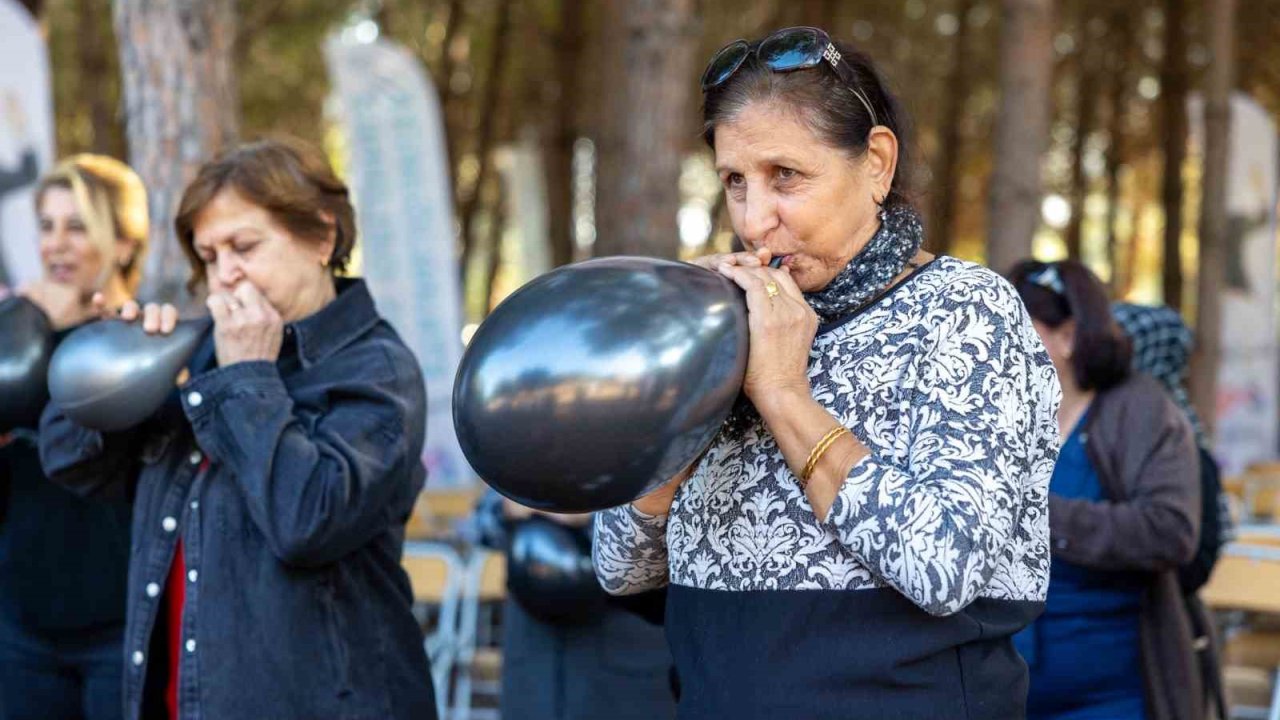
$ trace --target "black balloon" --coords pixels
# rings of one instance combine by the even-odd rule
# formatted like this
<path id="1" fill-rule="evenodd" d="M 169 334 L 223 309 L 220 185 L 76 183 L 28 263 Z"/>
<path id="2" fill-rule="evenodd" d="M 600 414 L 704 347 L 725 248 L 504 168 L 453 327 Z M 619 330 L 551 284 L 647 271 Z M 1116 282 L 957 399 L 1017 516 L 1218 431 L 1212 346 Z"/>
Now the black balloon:
<path id="1" fill-rule="evenodd" d="M 80 328 L 65 338 L 53 355 L 49 367 L 49 391 L 52 399 L 69 418 L 86 427 L 103 431 L 115 431 L 135 426 L 155 412 L 174 388 L 176 378 L 210 327 L 210 319 L 204 318 L 180 322 L 171 335 L 150 335 L 144 332 L 140 322 L 127 323 L 119 320 L 103 320 Z"/>
<path id="2" fill-rule="evenodd" d="M 535 516 L 518 523 L 512 533 L 508 555 L 507 584 L 512 596 L 527 613 L 544 622 L 562 624 L 591 620 L 602 610 L 607 598 L 594 573 L 587 539 L 577 532 L 544 517 Z"/>
<path id="3" fill-rule="evenodd" d="M 719 274 L 688 264 L 648 258 L 616 257 L 589 261 L 561 268 L 531 281 L 500 305 L 478 329 L 461 361 L 454 388 L 454 423 L 461 447 L 477 474 L 502 494 L 528 507 L 559 512 L 588 512 L 625 504 L 661 485 L 698 457 L 718 432 L 741 389 L 747 358 L 748 336 L 745 304 L 738 288 Z"/>
<path id="4" fill-rule="evenodd" d="M 53 330 L 47 316 L 35 305 L 29 301 L 15 296 L 0 301 L 0 433 L 16 427 L 36 427 L 40 414 L 48 398 L 46 379 L 50 356 L 53 351 Z"/>

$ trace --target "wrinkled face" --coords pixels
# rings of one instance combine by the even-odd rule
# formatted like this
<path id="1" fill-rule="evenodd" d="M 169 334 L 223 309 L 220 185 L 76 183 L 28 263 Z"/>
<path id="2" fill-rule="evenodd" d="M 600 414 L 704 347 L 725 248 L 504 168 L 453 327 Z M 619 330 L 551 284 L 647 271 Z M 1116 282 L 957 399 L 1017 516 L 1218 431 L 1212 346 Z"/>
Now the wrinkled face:
<path id="1" fill-rule="evenodd" d="M 333 296 L 333 278 L 323 263 L 333 250 L 333 241 L 316 242 L 296 237 L 276 221 L 267 210 L 246 200 L 231 187 L 218 193 L 196 216 L 193 223 L 194 247 L 205 268 L 209 293 L 230 292 L 242 281 L 248 281 L 261 292 L 286 322 L 298 320 L 317 311 Z"/>
<path id="2" fill-rule="evenodd" d="M 726 193 L 726 203 L 734 230 L 749 250 L 768 248 L 774 256 L 782 255 L 800 289 L 809 293 L 825 287 L 869 241 L 879 225 L 877 203 L 887 192 L 885 159 L 869 152 L 855 159 L 848 152 L 824 143 L 792 112 L 772 102 L 751 103 L 731 119 L 716 126 L 714 150 L 717 170 Z M 887 169 L 888 182 L 892 179 L 892 167 Z"/>
<path id="3" fill-rule="evenodd" d="M 115 267 L 127 261 L 134 243 L 121 237 L 116 239 L 117 258 L 105 259 L 98 246 L 89 235 L 74 194 L 70 189 L 54 186 L 45 190 L 38 209 L 39 231 L 39 250 L 45 278 L 54 282 L 75 287 L 86 297 L 102 287 L 104 263 L 112 262 Z"/>

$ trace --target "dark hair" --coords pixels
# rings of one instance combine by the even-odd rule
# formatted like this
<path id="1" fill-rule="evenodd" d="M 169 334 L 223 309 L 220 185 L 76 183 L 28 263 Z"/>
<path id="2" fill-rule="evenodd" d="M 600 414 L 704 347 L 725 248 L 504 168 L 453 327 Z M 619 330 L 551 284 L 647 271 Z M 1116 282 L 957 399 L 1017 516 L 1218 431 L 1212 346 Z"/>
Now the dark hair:
<path id="1" fill-rule="evenodd" d="M 274 137 L 242 145 L 203 165 L 195 178 L 184 191 L 175 220 L 178 240 L 192 267 L 192 277 L 188 285 L 193 288 L 205 281 L 205 268 L 194 247 L 194 222 L 199 213 L 224 189 L 232 188 L 246 200 L 267 210 L 273 219 L 295 236 L 319 242 L 334 233 L 334 247 L 329 259 L 329 271 L 336 273 L 345 269 L 356 240 L 355 212 L 346 186 L 336 175 L 323 153 L 312 145 L 288 137 Z"/>
<path id="2" fill-rule="evenodd" d="M 1109 298 L 1100 280 L 1081 262 L 1070 260 L 1047 263 L 1027 259 L 1015 265 L 1008 275 L 1033 319 L 1051 328 L 1057 328 L 1070 319 L 1075 321 L 1071 363 L 1076 382 L 1085 390 L 1105 390 L 1124 380 L 1130 372 L 1132 351 L 1130 341 L 1115 321 L 1111 311 Z"/>
<path id="3" fill-rule="evenodd" d="M 753 50 L 741 67 L 723 83 L 708 90 L 704 95 L 703 118 L 703 139 L 714 150 L 715 126 L 732 118 L 751 103 L 761 101 L 778 101 L 796 109 L 801 119 L 825 142 L 859 157 L 866 152 L 868 136 L 873 126 L 865 105 L 825 62 L 813 68 L 788 72 L 774 72 L 760 63 L 754 51 L 759 44 L 758 40 L 750 44 Z M 891 129 L 898 140 L 898 159 L 894 178 L 884 205 L 912 205 L 912 165 L 914 150 L 909 117 L 879 70 L 868 56 L 848 44 L 832 38 L 844 61 L 852 68 L 857 86 L 866 97 L 881 125 Z"/>

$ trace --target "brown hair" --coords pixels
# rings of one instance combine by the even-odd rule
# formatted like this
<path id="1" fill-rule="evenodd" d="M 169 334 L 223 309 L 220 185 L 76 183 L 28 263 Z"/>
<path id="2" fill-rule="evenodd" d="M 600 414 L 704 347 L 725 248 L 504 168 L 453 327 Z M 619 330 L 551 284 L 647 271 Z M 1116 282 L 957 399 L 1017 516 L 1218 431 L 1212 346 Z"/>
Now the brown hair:
<path id="1" fill-rule="evenodd" d="M 128 293 L 135 294 L 141 281 L 148 244 L 149 223 L 146 190 L 139 177 L 125 164 L 108 156 L 89 154 L 78 154 L 64 159 L 37 183 L 35 195 L 35 205 L 37 213 L 49 188 L 60 188 L 70 191 L 74 196 L 79 214 L 90 240 L 98 248 L 103 260 L 103 273 L 99 279 L 99 286 L 110 277 L 110 273 L 119 270 Z M 124 238 L 135 243 L 135 250 L 127 263 L 121 266 L 114 261 L 116 237 Z"/>
<path id="2" fill-rule="evenodd" d="M 866 106 L 826 63 L 808 69 L 776 73 L 760 62 L 754 51 L 762 41 L 751 42 L 752 51 L 740 68 L 721 84 L 707 90 L 704 95 L 703 118 L 703 139 L 714 150 L 715 129 L 720 124 L 731 120 L 750 104 L 759 101 L 778 101 L 795 110 L 802 121 L 822 140 L 833 147 L 843 149 L 856 159 L 867 151 L 867 142 L 873 123 Z M 908 115 L 881 72 L 868 55 L 833 37 L 832 42 L 852 70 L 858 87 L 875 113 L 880 125 L 889 128 L 898 139 L 898 160 L 890 191 L 882 202 L 888 206 L 913 204 L 914 147 Z"/>
<path id="3" fill-rule="evenodd" d="M 1123 381 L 1130 372 L 1132 351 L 1130 341 L 1114 319 L 1106 291 L 1100 280 L 1081 262 L 1070 260 L 1047 263 L 1026 259 L 1016 265 L 1007 275 L 1021 297 L 1031 318 L 1055 330 L 1068 320 L 1076 321 L 1071 360 L 1072 371 L 1081 389 L 1103 391 Z"/>
<path id="4" fill-rule="evenodd" d="M 191 289 L 205 282 L 205 266 L 194 248 L 194 222 L 199 213 L 224 189 L 232 188 L 246 200 L 267 210 L 274 220 L 296 237 L 321 242 L 334 232 L 334 247 L 329 259 L 329 270 L 335 274 L 345 270 L 356 240 L 355 214 L 346 184 L 337 177 L 325 156 L 312 145 L 288 137 L 273 137 L 240 146 L 203 165 L 195 178 L 184 191 L 175 220 L 175 228 L 179 242 L 192 267 Z"/>

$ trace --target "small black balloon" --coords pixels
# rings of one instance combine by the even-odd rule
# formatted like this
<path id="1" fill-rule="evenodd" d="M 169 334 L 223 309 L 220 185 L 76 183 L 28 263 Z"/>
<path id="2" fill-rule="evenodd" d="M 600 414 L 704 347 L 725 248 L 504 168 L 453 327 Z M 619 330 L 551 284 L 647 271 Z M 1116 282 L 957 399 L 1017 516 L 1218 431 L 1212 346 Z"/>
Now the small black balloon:
<path id="1" fill-rule="evenodd" d="M 14 296 L 0 301 L 0 433 L 18 427 L 36 427 L 40 414 L 48 399 L 46 376 L 53 348 L 53 328 L 42 310 L 25 298 Z"/>
<path id="2" fill-rule="evenodd" d="M 507 584 L 512 596 L 527 613 L 541 621 L 554 624 L 581 623 L 596 618 L 604 608 L 607 598 L 594 573 L 587 540 L 576 531 L 543 517 L 535 516 L 518 523 L 512 533 L 508 555 Z"/>
<path id="3" fill-rule="evenodd" d="M 105 320 L 86 325 L 67 336 L 55 352 L 49 364 L 49 391 L 52 399 L 70 419 L 88 428 L 104 431 L 117 431 L 137 425 L 155 412 L 174 388 L 177 376 L 205 335 L 210 326 L 209 318 L 181 321 L 170 335 L 146 334 L 139 322 L 128 323 L 118 320 Z"/>
<path id="4" fill-rule="evenodd" d="M 737 287 L 723 276 L 689 264 L 649 258 L 612 257 L 566 266 L 533 280 L 496 308 L 478 329 L 460 363 L 453 394 L 454 426 L 462 449 L 477 474 L 500 493 L 528 507 L 559 512 L 589 512 L 625 504 L 658 487 L 696 459 L 714 439 L 739 394 L 746 368 L 748 336 L 745 301 Z"/>

